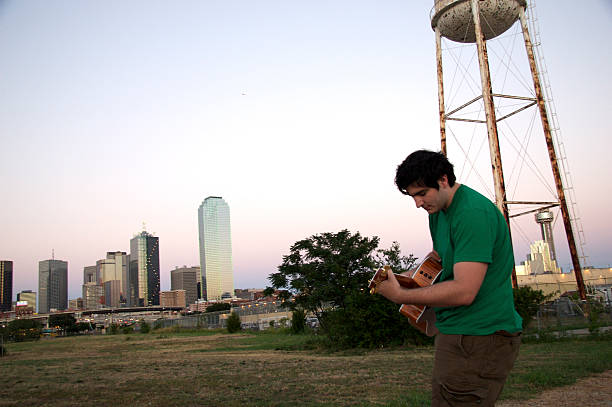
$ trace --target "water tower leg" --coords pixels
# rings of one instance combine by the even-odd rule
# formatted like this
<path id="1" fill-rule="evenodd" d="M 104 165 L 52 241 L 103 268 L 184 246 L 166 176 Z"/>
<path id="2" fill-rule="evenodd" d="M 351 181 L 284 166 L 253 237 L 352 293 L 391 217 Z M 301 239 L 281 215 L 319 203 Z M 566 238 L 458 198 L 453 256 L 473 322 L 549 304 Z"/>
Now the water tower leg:
<path id="1" fill-rule="evenodd" d="M 446 126 L 445 105 L 444 98 L 443 77 L 442 58 L 441 37 L 438 26 L 435 30 L 436 40 L 436 52 L 437 66 L 438 88 L 439 110 L 440 129 L 441 145 L 441 150 L 442 154 L 447 155 L 446 138 Z"/>
<path id="2" fill-rule="evenodd" d="M 547 110 L 542 90 L 538 71 L 534 55 L 533 46 L 529 34 L 524 8 L 519 8 L 519 15 L 528 58 L 533 80 L 538 106 L 551 164 L 558 197 L 572 261 L 579 294 L 582 300 L 586 300 L 586 293 L 580 264 L 576 245 L 572 228 L 570 216 L 565 197 L 565 194 L 560 173 L 550 127 Z"/>
<path id="3" fill-rule="evenodd" d="M 489 65 L 485 38 L 481 28 L 479 0 L 471 0 L 471 7 L 475 29 L 475 34 L 478 53 L 482 90 L 483 101 L 485 109 L 488 136 L 490 151 L 491 162 L 494 180 L 496 204 L 506 220 L 509 232 L 510 234 L 510 224 L 503 173 L 494 105 Z M 514 288 L 518 287 L 516 273 L 513 267 L 512 276 L 512 284 Z"/>

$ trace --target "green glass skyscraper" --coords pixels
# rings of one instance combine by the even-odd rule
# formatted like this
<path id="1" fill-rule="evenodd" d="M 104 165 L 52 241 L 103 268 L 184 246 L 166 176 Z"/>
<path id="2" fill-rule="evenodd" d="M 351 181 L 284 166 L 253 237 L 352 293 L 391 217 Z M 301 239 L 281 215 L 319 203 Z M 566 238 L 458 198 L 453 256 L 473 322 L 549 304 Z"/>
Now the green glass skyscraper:
<path id="1" fill-rule="evenodd" d="M 220 197 L 210 196 L 203 201 L 198 210 L 200 262 L 202 277 L 203 298 L 209 301 L 219 300 L 234 297 L 234 291 L 231 240 L 230 219 L 230 212 L 228 204 Z"/>

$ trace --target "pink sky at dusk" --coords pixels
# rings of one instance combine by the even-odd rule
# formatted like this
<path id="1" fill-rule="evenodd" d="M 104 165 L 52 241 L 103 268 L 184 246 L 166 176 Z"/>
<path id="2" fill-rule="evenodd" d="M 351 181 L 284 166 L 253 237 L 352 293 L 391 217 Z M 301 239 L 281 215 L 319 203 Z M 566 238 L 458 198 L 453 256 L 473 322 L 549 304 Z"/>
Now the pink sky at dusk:
<path id="1" fill-rule="evenodd" d="M 69 262 L 69 299 L 81 296 L 83 268 L 117 250 L 129 252 L 129 240 L 145 226 L 160 239 L 161 289 L 170 289 L 170 269 L 198 264 L 197 208 L 206 196 L 222 196 L 230 206 L 236 288 L 264 287 L 293 242 L 314 234 L 348 229 L 366 236 L 380 236 L 383 248 L 397 240 L 405 253 L 420 257 L 430 250 L 426 213 L 415 209 L 412 200 L 399 194 L 393 183 L 395 168 L 411 151 L 421 148 L 440 149 L 434 37 L 428 16 L 433 1 L 337 2 L 313 1 L 305 3 L 266 1 L 103 2 L 66 0 L 51 3 L 35 1 L 0 1 L 0 119 L 2 207 L 0 213 L 0 259 L 14 261 L 14 292 L 38 289 L 38 262 L 52 256 Z M 612 7 L 607 0 L 593 0 L 584 8 L 569 0 L 539 1 L 537 5 L 544 51 L 585 234 L 590 265 L 607 268 L 611 263 L 612 226 L 607 214 L 612 202 L 609 186 L 610 108 L 612 51 L 601 43 L 612 36 Z M 517 263 L 526 256 L 529 244 L 516 234 L 515 253 Z M 560 265 L 567 270 L 570 262 L 562 241 Z M 462 160 L 456 149 L 448 155 L 459 168 Z M 539 240 L 535 222 L 524 231 Z M 554 232 L 563 239 L 559 223 Z M 472 178 L 458 180 L 472 186 Z"/>

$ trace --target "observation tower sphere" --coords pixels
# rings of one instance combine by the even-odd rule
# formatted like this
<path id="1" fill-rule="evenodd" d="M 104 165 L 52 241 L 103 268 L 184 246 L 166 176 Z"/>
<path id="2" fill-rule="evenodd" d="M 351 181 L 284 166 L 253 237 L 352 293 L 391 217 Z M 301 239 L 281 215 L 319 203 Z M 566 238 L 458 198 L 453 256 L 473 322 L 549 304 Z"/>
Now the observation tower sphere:
<path id="1" fill-rule="evenodd" d="M 439 29 L 440 35 L 454 41 L 464 43 L 472 43 L 476 42 L 473 18 L 470 0 L 434 0 L 434 6 L 430 12 L 432 29 Z M 519 9 L 526 6 L 526 0 L 480 0 L 479 5 L 482 30 L 486 40 L 495 38 L 510 28 L 519 17 Z"/>

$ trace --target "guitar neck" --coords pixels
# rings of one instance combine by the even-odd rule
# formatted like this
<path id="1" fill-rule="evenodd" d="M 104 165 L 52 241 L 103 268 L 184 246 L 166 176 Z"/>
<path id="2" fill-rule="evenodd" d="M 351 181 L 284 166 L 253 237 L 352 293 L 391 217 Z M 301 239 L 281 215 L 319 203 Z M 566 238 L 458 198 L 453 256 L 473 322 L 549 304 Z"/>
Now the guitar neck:
<path id="1" fill-rule="evenodd" d="M 412 278 L 406 275 L 396 274 L 394 273 L 395 276 L 397 280 L 402 287 L 409 288 L 416 288 L 420 287 L 418 283 Z"/>

